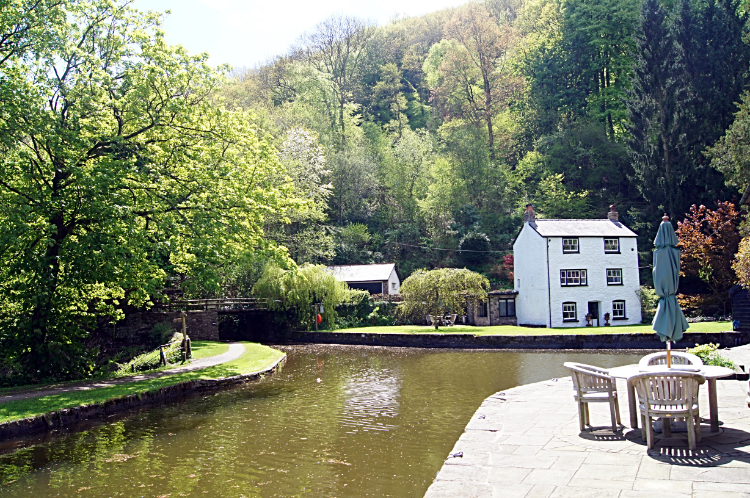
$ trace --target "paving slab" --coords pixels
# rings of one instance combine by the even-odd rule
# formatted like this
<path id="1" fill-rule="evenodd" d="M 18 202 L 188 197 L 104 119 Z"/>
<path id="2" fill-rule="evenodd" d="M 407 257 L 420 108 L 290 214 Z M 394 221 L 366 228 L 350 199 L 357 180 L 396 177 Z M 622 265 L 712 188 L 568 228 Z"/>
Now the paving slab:
<path id="1" fill-rule="evenodd" d="M 609 406 L 605 403 L 589 405 L 593 427 L 581 432 L 570 378 L 548 380 L 499 392 L 486 399 L 468 422 L 466 429 L 450 453 L 462 452 L 462 457 L 448 458 L 426 494 L 426 498 L 478 496 L 533 498 L 607 498 L 636 498 L 643 497 L 676 498 L 750 498 L 750 410 L 746 403 L 747 381 L 717 380 L 720 431 L 711 434 L 709 427 L 707 389 L 701 389 L 702 439 L 695 451 L 689 450 L 685 433 L 675 432 L 667 439 L 657 432 L 655 449 L 648 450 L 639 430 L 623 426 L 614 434 L 610 425 Z M 621 421 L 629 421 L 625 380 L 618 380 Z M 750 346 L 742 346 L 732 356 L 750 366 Z"/>

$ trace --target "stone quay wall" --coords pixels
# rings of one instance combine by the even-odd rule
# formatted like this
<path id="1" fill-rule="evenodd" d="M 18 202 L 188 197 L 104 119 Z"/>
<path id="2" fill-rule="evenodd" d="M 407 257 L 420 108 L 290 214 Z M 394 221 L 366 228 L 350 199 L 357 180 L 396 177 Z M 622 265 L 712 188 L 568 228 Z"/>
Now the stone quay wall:
<path id="1" fill-rule="evenodd" d="M 469 334 L 431 333 L 407 334 L 389 334 L 338 332 L 294 332 L 287 335 L 284 342 L 295 344 L 308 344 L 312 343 L 406 347 L 486 349 L 602 349 L 659 350 L 665 348 L 665 344 L 659 340 L 656 334 L 632 334 L 568 335 L 506 336 L 495 335 L 487 336 L 476 336 Z M 750 336 L 737 332 L 721 332 L 719 333 L 686 333 L 681 341 L 672 343 L 675 350 L 693 347 L 697 344 L 716 343 L 723 347 L 732 347 L 750 341 Z"/>

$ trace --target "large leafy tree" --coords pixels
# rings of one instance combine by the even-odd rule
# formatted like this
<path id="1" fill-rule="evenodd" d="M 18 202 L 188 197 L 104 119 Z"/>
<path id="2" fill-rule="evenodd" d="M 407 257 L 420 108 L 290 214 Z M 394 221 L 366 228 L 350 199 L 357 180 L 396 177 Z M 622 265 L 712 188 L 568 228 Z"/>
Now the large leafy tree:
<path id="1" fill-rule="evenodd" d="M 489 288 L 489 282 L 486 277 L 466 269 L 443 268 L 432 270 L 418 270 L 410 275 L 402 284 L 400 291 L 404 300 L 399 306 L 399 312 L 404 316 L 415 316 L 429 314 L 441 317 L 447 313 L 465 314 L 468 299 L 486 300 L 486 293 Z M 438 329 L 438 325 L 435 321 L 435 328 Z"/>
<path id="2" fill-rule="evenodd" d="M 0 13 L 5 26 L 10 15 L 26 19 L 23 9 L 46 20 L 45 30 L 28 29 L 29 42 L 3 60 L 0 76 L 0 126 L 4 140 L 0 156 L 0 350 L 22 368 L 28 378 L 71 378 L 89 369 L 90 353 L 82 345 L 97 316 L 108 315 L 116 321 L 125 305 L 142 306 L 159 292 L 168 273 L 184 275 L 188 293 L 217 286 L 221 268 L 233 258 L 254 248 L 263 248 L 262 223 L 265 214 L 280 209 L 284 193 L 265 181 L 277 167 L 275 151 L 260 138 L 248 115 L 227 112 L 210 101 L 222 77 L 205 63 L 205 56 L 191 56 L 182 49 L 168 46 L 158 28 L 158 15 L 138 13 L 122 1 L 94 0 L 62 3 L 14 2 Z"/>

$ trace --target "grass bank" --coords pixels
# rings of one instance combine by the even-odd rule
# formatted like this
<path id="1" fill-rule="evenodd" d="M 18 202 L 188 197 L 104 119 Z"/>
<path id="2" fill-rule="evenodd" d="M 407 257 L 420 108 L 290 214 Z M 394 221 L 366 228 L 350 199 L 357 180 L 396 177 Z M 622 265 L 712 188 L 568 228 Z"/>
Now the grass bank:
<path id="1" fill-rule="evenodd" d="M 161 388 L 192 380 L 224 378 L 261 371 L 271 366 L 283 356 L 283 352 L 255 343 L 243 342 L 245 349 L 243 355 L 233 361 L 199 370 L 168 375 L 162 377 L 80 391 L 65 391 L 47 396 L 11 401 L 0 404 L 0 423 L 27 418 L 66 408 L 101 403 L 129 395 L 153 392 Z M 214 357 L 214 353 L 209 354 L 211 348 L 207 347 L 202 354 Z M 220 347 L 212 351 L 221 351 Z"/>
<path id="2" fill-rule="evenodd" d="M 515 326 L 467 326 L 459 325 L 451 327 L 440 327 L 437 331 L 431 326 L 408 325 L 398 326 L 365 327 L 335 330 L 335 332 L 352 333 L 385 334 L 429 334 L 433 333 L 446 334 L 468 334 L 480 336 L 485 335 L 528 336 L 558 335 L 562 334 L 571 335 L 637 334 L 655 334 L 650 324 L 645 325 L 635 325 L 600 327 L 571 327 L 549 328 L 535 328 Z M 732 322 L 706 322 L 690 324 L 687 333 L 710 333 L 732 331 Z"/>

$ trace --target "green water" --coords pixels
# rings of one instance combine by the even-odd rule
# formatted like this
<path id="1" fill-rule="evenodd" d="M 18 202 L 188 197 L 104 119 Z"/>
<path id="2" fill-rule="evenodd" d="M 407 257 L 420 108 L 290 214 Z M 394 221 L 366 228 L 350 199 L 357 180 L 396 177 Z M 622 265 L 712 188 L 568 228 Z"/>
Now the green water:
<path id="1" fill-rule="evenodd" d="M 63 496 L 102 497 L 201 497 L 302 496 L 339 497 L 422 496 L 473 413 L 488 395 L 514 386 L 567 375 L 563 361 L 576 361 L 608 367 L 634 363 L 640 356 L 584 353 L 526 353 L 333 346 L 302 346 L 284 348 L 289 358 L 282 372 L 253 385 L 123 416 L 64 434 L 46 436 L 23 449 L 7 449 L 0 457 L 0 494 L 3 498 Z"/>

